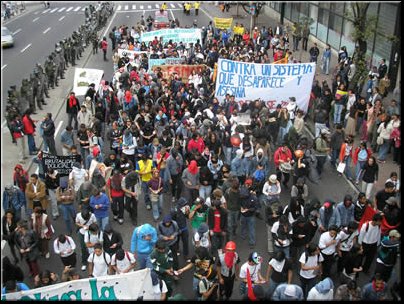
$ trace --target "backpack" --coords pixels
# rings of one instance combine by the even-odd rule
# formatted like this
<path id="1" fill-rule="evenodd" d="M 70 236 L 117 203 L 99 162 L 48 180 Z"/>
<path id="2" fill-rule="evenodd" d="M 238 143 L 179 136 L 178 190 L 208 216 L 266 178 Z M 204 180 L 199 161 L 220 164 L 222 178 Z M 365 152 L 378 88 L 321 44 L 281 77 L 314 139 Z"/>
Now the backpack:
<path id="1" fill-rule="evenodd" d="M 105 251 L 103 251 L 103 255 L 104 259 L 106 265 L 108 266 L 111 265 L 107 262 L 106 255 Z M 92 263 L 94 264 L 95 253 L 93 251 Z"/>
<path id="2" fill-rule="evenodd" d="M 129 262 L 131 263 L 130 257 L 128 251 L 125 251 L 125 255 Z M 115 256 L 115 260 L 114 261 L 116 265 L 116 254 Z"/>

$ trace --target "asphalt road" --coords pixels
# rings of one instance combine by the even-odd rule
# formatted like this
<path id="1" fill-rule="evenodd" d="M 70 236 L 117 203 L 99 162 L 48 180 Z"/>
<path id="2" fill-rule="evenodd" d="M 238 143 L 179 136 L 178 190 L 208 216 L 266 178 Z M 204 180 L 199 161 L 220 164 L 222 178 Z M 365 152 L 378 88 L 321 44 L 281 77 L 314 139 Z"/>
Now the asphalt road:
<path id="1" fill-rule="evenodd" d="M 328 198 L 338 202 L 342 200 L 344 195 L 348 193 L 355 195 L 352 189 L 343 178 L 336 178 L 335 174 L 326 169 L 319 185 L 309 184 L 309 198 L 316 197 L 322 201 Z M 100 34 L 108 33 L 111 27 L 125 24 L 130 27 L 136 24 L 142 14 L 148 16 L 148 8 L 150 4 L 150 15 L 156 10 L 155 3 L 151 2 L 140 3 L 119 2 L 115 3 L 115 13 L 108 21 L 108 28 L 103 29 Z M 46 112 L 51 111 L 56 116 L 55 123 L 58 128 L 56 139 L 56 144 L 60 147 L 60 133 L 66 127 L 67 117 L 64 110 L 64 100 L 73 83 L 73 71 L 71 67 L 66 74 L 66 79 L 62 82 L 62 86 L 57 89 L 51 91 L 51 98 L 54 102 L 46 107 Z M 95 55 L 90 55 L 87 62 L 86 58 L 91 50 L 87 49 L 84 57 L 79 63 L 80 67 L 103 69 L 106 81 L 112 78 L 112 59 L 107 62 L 103 61 L 101 52 Z M 210 17 L 205 12 L 211 13 L 210 9 L 211 5 L 203 4 L 198 16 L 194 16 L 193 11 L 191 16 L 184 16 L 181 9 L 169 8 L 170 14 L 179 19 L 181 25 L 191 24 L 196 19 L 200 27 L 208 24 Z M 267 249 L 267 238 L 265 222 L 257 218 L 256 225 L 256 246 L 253 250 L 257 251 L 263 258 L 264 262 L 262 269 L 262 275 L 266 274 L 268 258 Z M 10 181 L 12 168 L 15 164 L 12 159 L 13 153 L 17 153 L 16 148 L 11 142 L 8 135 L 2 137 L 3 144 L 2 148 L 6 152 L 6 156 L 2 158 L 2 175 L 5 179 L 2 184 Z M 130 241 L 134 227 L 130 223 L 129 215 L 125 212 L 125 222 L 122 226 L 112 220 L 112 212 L 110 222 L 113 228 L 121 232 L 124 240 L 124 249 L 130 249 Z M 179 292 L 188 298 L 192 298 L 192 269 L 182 275 L 175 287 L 175 293 Z M 62 264 L 59 257 L 52 253 L 53 251 L 51 242 L 51 257 L 48 261 L 42 257 L 39 262 L 41 269 L 49 269 L 60 274 L 62 270 Z M 141 199 L 138 206 L 138 224 L 153 223 L 151 211 L 147 211 Z M 241 261 L 244 263 L 252 249 L 249 248 L 247 240 L 242 240 L 238 235 L 236 241 Z M 60 217 L 53 224 L 57 235 L 66 231 L 64 220 Z M 19 263 L 27 277 L 26 282 L 33 287 L 32 279 L 28 277 L 28 268 L 25 262 Z M 169 212 L 171 205 L 171 196 L 166 195 L 163 215 Z M 287 189 L 282 189 L 281 200 L 286 205 L 290 197 Z M 235 282 L 232 299 L 240 299 L 238 282 Z M 359 279 L 359 286 L 363 286 L 370 278 L 362 273 Z M 73 23 L 70 28 L 63 27 L 66 32 L 72 32 L 78 25 Z M 48 27 L 54 27 L 59 18 L 53 18 L 53 23 L 48 23 Z M 182 255 L 179 259 L 180 268 L 186 264 Z M 299 284 L 298 273 L 294 272 L 293 281 Z M 76 267 L 80 268 L 80 254 L 78 248 L 78 263 Z M 32 165 L 30 173 L 35 172 L 36 166 Z M 61 36 L 54 36 L 55 41 L 61 40 Z M 38 114 L 33 118 L 38 119 L 42 116 Z M 74 239 L 78 245 L 78 238 L 73 235 Z M 193 251 L 192 243 L 190 243 L 191 254 Z M 174 5 L 178 7 L 176 2 L 169 2 Z M 109 47 L 108 56 L 112 55 Z M 6 246 L 5 253 L 10 252 Z M 41 143 L 37 136 L 37 144 Z M 76 16 L 80 22 L 82 18 Z M 137 9 L 132 9 L 134 4 Z M 143 4 L 143 10 L 139 6 Z M 61 147 L 57 149 L 61 153 Z M 71 6 L 78 7 L 72 3 Z M 33 59 L 32 63 L 37 62 Z M 82 274 L 86 277 L 86 273 Z"/>

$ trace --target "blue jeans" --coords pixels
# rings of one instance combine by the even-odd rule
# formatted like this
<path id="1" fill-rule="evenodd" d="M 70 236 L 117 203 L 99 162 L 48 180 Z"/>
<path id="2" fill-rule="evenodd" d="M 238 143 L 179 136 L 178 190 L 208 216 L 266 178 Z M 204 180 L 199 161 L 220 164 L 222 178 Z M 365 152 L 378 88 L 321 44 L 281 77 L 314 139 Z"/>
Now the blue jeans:
<path id="1" fill-rule="evenodd" d="M 324 62 L 322 71 L 323 73 L 328 75 L 329 74 L 330 58 L 327 58 L 322 61 Z"/>
<path id="2" fill-rule="evenodd" d="M 340 149 L 332 149 L 331 154 L 331 158 L 330 162 L 334 169 L 335 169 L 336 165 L 336 162 L 339 157 Z"/>
<path id="3" fill-rule="evenodd" d="M 82 147 L 80 147 L 80 153 L 82 157 L 83 160 L 87 160 L 87 158 L 89 154 L 89 150 L 88 148 L 86 149 Z M 85 161 L 84 164 L 85 168 L 84 166 L 85 169 L 89 169 L 89 167 L 87 167 L 87 161 Z"/>
<path id="4" fill-rule="evenodd" d="M 152 269 L 153 269 L 153 266 L 150 259 L 150 253 L 137 253 L 137 261 L 139 264 L 139 269 L 145 269 L 146 267 Z"/>
<path id="5" fill-rule="evenodd" d="M 327 129 L 327 127 L 325 123 L 315 123 L 315 137 L 319 137 L 321 133 L 322 128 L 323 129 Z"/>
<path id="6" fill-rule="evenodd" d="M 359 161 L 358 159 L 356 166 L 356 170 L 355 174 L 357 183 L 360 179 L 360 175 L 363 168 L 366 163 L 366 161 Z"/>
<path id="7" fill-rule="evenodd" d="M 349 156 L 347 157 L 346 157 L 344 161 L 346 164 L 345 170 L 344 172 L 346 176 L 348 179 L 352 179 L 353 178 L 352 175 L 350 165 L 351 161 L 351 157 Z"/>
<path id="8" fill-rule="evenodd" d="M 234 148 L 230 147 L 225 147 L 224 145 L 223 150 L 225 157 L 225 161 L 227 164 L 231 164 L 232 156 L 232 149 Z"/>
<path id="9" fill-rule="evenodd" d="M 146 182 L 142 181 L 141 184 L 141 190 L 144 196 L 144 202 L 147 207 L 147 205 L 151 206 L 151 203 L 149 189 L 147 183 L 149 182 Z"/>
<path id="10" fill-rule="evenodd" d="M 255 215 L 249 216 L 248 217 L 246 216 L 241 215 L 240 219 L 241 229 L 241 237 L 244 238 L 245 238 L 247 233 L 247 230 L 248 228 L 249 245 L 255 245 L 256 241 L 255 236 Z"/>
<path id="11" fill-rule="evenodd" d="M 72 221 L 75 222 L 76 214 L 76 212 L 73 203 L 71 204 L 62 204 L 60 205 L 64 221 L 65 221 L 66 227 L 69 234 L 73 233 L 72 232 Z"/>
<path id="12" fill-rule="evenodd" d="M 266 298 L 268 299 L 272 298 L 272 294 L 273 294 L 277 286 L 281 284 L 281 283 L 274 282 L 271 277 L 269 280 L 269 286 L 266 292 Z"/>
<path id="13" fill-rule="evenodd" d="M 383 144 L 379 146 L 378 157 L 379 160 L 384 161 L 386 160 L 386 156 L 389 148 L 390 142 L 390 140 L 383 139 Z"/>
<path id="14" fill-rule="evenodd" d="M 287 130 L 287 129 L 283 127 L 280 127 L 279 129 L 277 143 L 279 145 L 281 145 L 283 141 L 285 134 L 286 136 Z"/>
<path id="15" fill-rule="evenodd" d="M 335 103 L 334 106 L 334 124 L 341 123 L 341 114 L 343 109 L 343 105 L 341 104 L 339 104 Z"/>
<path id="16" fill-rule="evenodd" d="M 229 240 L 234 240 L 236 233 L 237 226 L 237 222 L 239 221 L 240 212 L 239 210 L 233 211 L 234 210 L 229 210 L 228 213 L 228 230 Z"/>
<path id="17" fill-rule="evenodd" d="M 33 152 L 37 150 L 34 137 L 32 134 L 27 134 L 28 144 L 29 152 L 30 154 L 35 153 Z"/>
<path id="18" fill-rule="evenodd" d="M 207 198 L 210 197 L 212 190 L 212 186 L 210 185 L 200 185 L 199 190 L 199 196 L 203 198 L 206 201 Z"/>
<path id="19" fill-rule="evenodd" d="M 158 199 L 157 201 L 152 200 L 151 203 L 152 207 L 152 211 L 153 217 L 156 221 L 157 220 L 162 212 L 163 202 L 163 194 L 159 194 Z"/>
<path id="20" fill-rule="evenodd" d="M 288 259 L 290 258 L 290 246 L 285 247 L 281 247 L 274 245 L 274 252 L 276 253 L 282 251 L 285 253 L 285 258 Z"/>
<path id="21" fill-rule="evenodd" d="M 101 230 L 104 231 L 104 230 L 106 226 L 109 222 L 109 217 L 107 216 L 108 217 L 99 218 L 95 218 L 97 219 L 97 223 Z"/>

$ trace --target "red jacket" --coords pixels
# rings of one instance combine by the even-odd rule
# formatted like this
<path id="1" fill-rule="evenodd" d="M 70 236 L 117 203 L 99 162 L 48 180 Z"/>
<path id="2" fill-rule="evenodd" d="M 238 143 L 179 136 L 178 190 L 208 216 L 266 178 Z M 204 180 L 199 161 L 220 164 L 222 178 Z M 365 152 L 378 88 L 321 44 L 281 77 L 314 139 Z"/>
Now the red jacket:
<path id="1" fill-rule="evenodd" d="M 341 146 L 339 157 L 339 159 L 342 163 L 344 161 L 345 155 L 346 145 L 348 145 L 344 142 Z M 353 154 L 353 147 L 350 152 L 350 155 L 352 158 Z"/>
<path id="2" fill-rule="evenodd" d="M 353 164 L 355 164 L 356 166 L 358 159 L 358 155 L 360 151 L 360 147 L 357 147 L 354 152 L 352 156 Z M 372 154 L 372 152 L 370 148 L 365 149 L 367 150 L 367 161 L 369 158 Z"/>
<path id="3" fill-rule="evenodd" d="M 292 153 L 290 149 L 288 147 L 285 153 L 284 151 L 283 153 L 282 148 L 284 147 L 280 147 L 275 151 L 274 156 L 274 161 L 276 168 L 278 168 L 280 164 L 279 160 L 282 160 L 286 162 L 292 160 Z"/>
<path id="4" fill-rule="evenodd" d="M 200 138 L 196 141 L 193 139 L 190 140 L 188 144 L 188 152 L 190 152 L 194 149 L 201 153 L 204 151 L 205 145 L 205 144 L 202 138 Z"/>
<path id="5" fill-rule="evenodd" d="M 109 43 L 105 40 L 102 40 L 101 45 L 101 49 L 103 50 L 107 50 L 108 44 Z"/>
<path id="6" fill-rule="evenodd" d="M 31 118 L 27 115 L 24 115 L 22 119 L 22 122 L 24 126 L 24 133 L 28 135 L 31 135 L 35 133 L 35 129 L 36 127 L 34 123 Z"/>

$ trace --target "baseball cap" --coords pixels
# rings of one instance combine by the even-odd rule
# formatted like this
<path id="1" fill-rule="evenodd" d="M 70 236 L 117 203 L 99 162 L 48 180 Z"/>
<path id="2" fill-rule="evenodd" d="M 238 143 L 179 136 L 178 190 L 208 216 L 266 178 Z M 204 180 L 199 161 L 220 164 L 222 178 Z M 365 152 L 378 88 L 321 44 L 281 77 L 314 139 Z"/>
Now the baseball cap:
<path id="1" fill-rule="evenodd" d="M 389 237 L 391 237 L 400 238 L 401 236 L 401 235 L 398 231 L 394 229 L 395 230 L 391 230 L 389 233 Z"/>
<path id="2" fill-rule="evenodd" d="M 253 184 L 253 180 L 250 178 L 249 178 L 245 180 L 245 184 L 248 185 L 252 185 Z"/>
<path id="3" fill-rule="evenodd" d="M 284 294 L 287 296 L 295 298 L 296 296 L 296 287 L 293 285 L 287 285 L 284 291 Z"/>
<path id="4" fill-rule="evenodd" d="M 387 204 L 392 205 L 397 205 L 398 203 L 398 201 L 396 197 L 391 197 L 387 199 L 386 202 Z"/>

